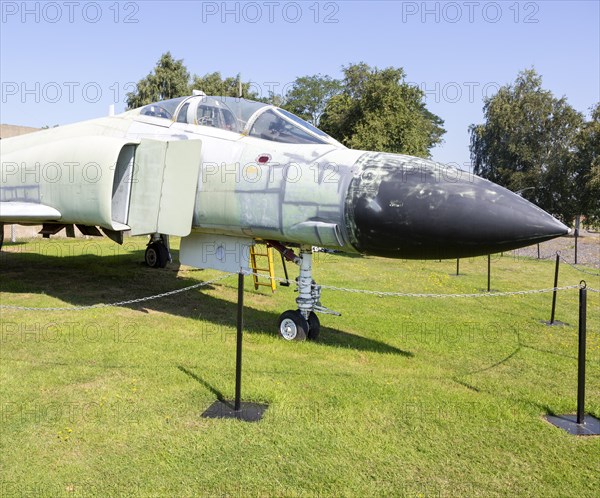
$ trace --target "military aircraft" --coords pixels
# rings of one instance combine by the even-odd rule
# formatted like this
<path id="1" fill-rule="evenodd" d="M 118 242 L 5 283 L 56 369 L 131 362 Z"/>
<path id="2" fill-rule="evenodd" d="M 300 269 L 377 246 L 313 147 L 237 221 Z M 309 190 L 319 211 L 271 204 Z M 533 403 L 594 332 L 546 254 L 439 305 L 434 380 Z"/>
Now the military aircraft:
<path id="1" fill-rule="evenodd" d="M 408 259 L 436 259 L 469 257 L 510 250 L 567 234 L 567 227 L 539 208 L 506 189 L 471 174 L 429 160 L 404 155 L 348 149 L 327 134 L 285 110 L 272 105 L 231 97 L 210 97 L 196 90 L 193 95 L 159 102 L 120 114 L 1 140 L 0 223 L 43 224 L 41 233 L 48 237 L 63 229 L 73 236 L 75 226 L 85 235 L 105 235 L 122 244 L 124 232 L 150 236 L 145 258 L 150 267 L 164 267 L 170 259 L 168 236 L 181 236 L 180 261 L 186 265 L 234 272 L 249 271 L 249 248 L 257 241 L 266 242 L 299 266 L 297 309 L 284 312 L 279 319 L 279 332 L 287 341 L 317 338 L 320 326 L 316 312 L 329 312 L 320 303 L 321 288 L 313 280 L 311 259 L 314 246 L 345 252 Z"/>

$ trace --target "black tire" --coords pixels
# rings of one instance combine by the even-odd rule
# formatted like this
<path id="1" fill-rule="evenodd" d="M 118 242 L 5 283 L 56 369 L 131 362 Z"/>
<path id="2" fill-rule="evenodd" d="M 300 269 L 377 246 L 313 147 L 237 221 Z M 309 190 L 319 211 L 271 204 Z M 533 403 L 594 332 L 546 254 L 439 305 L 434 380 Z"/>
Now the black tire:
<path id="1" fill-rule="evenodd" d="M 311 312 L 308 319 L 309 330 L 308 333 L 308 339 L 312 341 L 317 341 L 320 333 L 320 322 L 318 316 L 313 312 Z"/>
<path id="2" fill-rule="evenodd" d="M 159 242 L 155 242 L 148 245 L 145 254 L 145 261 L 148 266 L 152 268 L 163 268 L 166 266 L 169 259 L 169 254 L 168 250 L 165 245 Z"/>
<path id="3" fill-rule="evenodd" d="M 287 310 L 279 318 L 279 333 L 282 338 L 288 341 L 305 341 L 308 335 L 309 327 L 307 320 L 303 317 L 299 311 Z"/>

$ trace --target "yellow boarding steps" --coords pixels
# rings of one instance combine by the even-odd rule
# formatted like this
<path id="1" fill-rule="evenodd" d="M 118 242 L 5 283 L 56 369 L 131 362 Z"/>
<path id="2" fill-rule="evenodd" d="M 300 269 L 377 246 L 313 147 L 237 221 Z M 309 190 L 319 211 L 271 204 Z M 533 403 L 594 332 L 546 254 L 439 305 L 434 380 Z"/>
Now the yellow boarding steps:
<path id="1" fill-rule="evenodd" d="M 266 286 L 271 288 L 272 292 L 275 292 L 277 284 L 276 285 L 273 252 L 273 248 L 268 246 L 261 246 L 261 249 L 266 248 L 266 252 L 257 252 L 257 246 L 253 245 L 250 249 L 251 264 L 253 272 L 253 278 L 255 290 L 258 290 L 259 286 Z M 257 261 L 258 258 L 267 258 L 268 268 L 259 267 Z M 260 276 L 262 275 L 268 276 L 268 279 Z"/>

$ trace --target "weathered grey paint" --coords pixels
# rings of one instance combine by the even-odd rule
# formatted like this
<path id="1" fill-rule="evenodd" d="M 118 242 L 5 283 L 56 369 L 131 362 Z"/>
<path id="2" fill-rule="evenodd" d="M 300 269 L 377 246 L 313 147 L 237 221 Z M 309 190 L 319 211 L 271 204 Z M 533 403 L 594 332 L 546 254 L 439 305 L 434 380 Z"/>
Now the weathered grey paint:
<path id="1" fill-rule="evenodd" d="M 363 152 L 344 149 L 331 149 L 327 147 L 326 153 L 317 157 L 317 161 L 311 163 L 304 158 L 281 155 L 280 162 L 273 160 L 266 164 L 259 164 L 255 161 L 241 162 L 232 166 L 220 165 L 216 168 L 210 163 L 203 165 L 194 218 L 194 230 L 265 239 L 273 239 L 291 243 L 315 245 L 354 251 L 345 228 L 345 198 L 354 174 L 354 164 Z M 242 156 L 249 159 L 258 157 L 258 150 L 251 143 Z"/>
<path id="2" fill-rule="evenodd" d="M 14 213 L 19 203 L 41 206 L 37 210 L 55 214 L 44 221 L 98 226 L 111 230 L 132 229 L 132 234 L 159 233 L 183 236 L 190 232 L 275 240 L 286 243 L 319 246 L 396 258 L 452 258 L 484 254 L 521 247 L 566 233 L 566 227 L 535 206 L 507 190 L 472 175 L 426 160 L 408 156 L 350 150 L 336 143 L 316 144 L 277 143 L 231 131 L 130 113 L 48 130 L 1 141 L 2 181 L 0 193 L 1 204 L 10 203 Z M 97 178 L 81 178 L 82 170 L 91 163 L 98 166 Z M 123 180 L 130 168 L 133 148 L 133 183 L 130 190 Z M 56 181 L 44 177 L 44 168 L 60 176 Z M 28 221 L 24 210 L 21 221 Z"/>
<path id="3" fill-rule="evenodd" d="M 56 132 L 59 128 L 2 141 L 1 166 L 2 182 L 0 190 L 0 202 L 20 201 L 52 207 L 60 212 L 60 222 L 102 226 L 111 229 L 119 229 L 119 224 L 112 221 L 112 198 L 114 171 L 121 149 L 131 143 L 130 139 L 101 134 L 89 135 L 81 133 L 74 139 L 64 130 L 60 133 Z M 89 133 L 98 131 L 97 126 L 90 126 Z"/>

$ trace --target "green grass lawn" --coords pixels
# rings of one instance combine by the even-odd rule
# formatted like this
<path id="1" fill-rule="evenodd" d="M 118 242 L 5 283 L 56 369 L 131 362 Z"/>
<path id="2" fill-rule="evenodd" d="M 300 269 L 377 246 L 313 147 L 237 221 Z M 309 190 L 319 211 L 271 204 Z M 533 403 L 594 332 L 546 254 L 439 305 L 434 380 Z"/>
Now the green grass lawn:
<path id="1" fill-rule="evenodd" d="M 323 316 L 320 342 L 288 343 L 278 338 L 276 327 L 279 313 L 294 307 L 294 288 L 255 291 L 249 278 L 246 283 L 243 400 L 269 403 L 262 422 L 201 419 L 200 414 L 219 397 L 231 399 L 234 394 L 236 277 L 200 289 L 125 307 L 51 312 L 1 310 L 0 375 L 1 427 L 0 496 L 480 496 L 598 496 L 600 492 L 600 438 L 576 438 L 548 424 L 542 416 L 576 411 L 578 290 L 559 292 L 556 318 L 570 325 L 549 328 L 539 321 L 549 319 L 552 294 L 501 297 L 435 299 L 384 297 L 323 290 L 323 304 L 342 313 L 343 317 Z M 104 240 L 37 240 L 6 246 L 1 256 L 1 304 L 37 307 L 92 305 L 153 295 L 218 277 L 220 273 L 170 265 L 166 270 L 152 270 L 142 265 L 144 239 L 128 239 L 122 248 Z M 314 264 L 316 281 L 323 285 L 387 291 L 430 293 L 474 293 L 487 288 L 486 257 L 461 260 L 461 276 L 455 277 L 455 261 L 402 261 L 316 254 Z M 492 290 L 501 291 L 549 288 L 553 285 L 554 262 L 520 259 L 505 255 L 492 257 Z M 587 412 L 600 418 L 600 293 L 588 293 Z M 559 285 L 573 285 L 585 277 L 590 287 L 600 289 L 600 279 L 562 265 Z"/>

